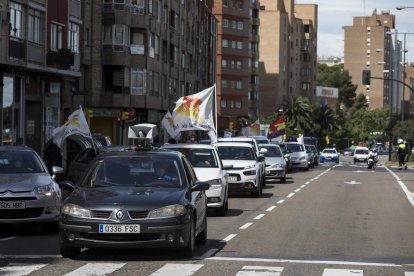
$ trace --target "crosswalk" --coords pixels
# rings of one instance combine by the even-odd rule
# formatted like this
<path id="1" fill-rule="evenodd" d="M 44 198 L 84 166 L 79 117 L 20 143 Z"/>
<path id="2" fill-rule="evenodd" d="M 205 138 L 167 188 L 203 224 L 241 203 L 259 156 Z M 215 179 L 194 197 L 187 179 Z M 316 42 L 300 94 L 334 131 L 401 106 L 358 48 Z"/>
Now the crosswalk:
<path id="1" fill-rule="evenodd" d="M 287 272 L 283 266 L 269 266 L 259 265 L 255 266 L 242 264 L 236 273 L 230 274 L 219 270 L 222 269 L 215 264 L 206 262 L 206 264 L 200 263 L 167 263 L 156 269 L 152 272 L 144 275 L 155 276 L 166 276 L 177 275 L 181 276 L 202 275 L 210 275 L 212 270 L 216 270 L 218 276 L 222 274 L 241 276 L 276 276 L 293 275 Z M 81 263 L 79 268 L 74 268 L 71 272 L 58 274 L 55 275 L 74 276 L 89 276 L 120 275 L 128 275 L 131 271 L 131 267 L 127 269 L 123 272 L 123 270 L 128 264 L 124 262 L 93 262 L 85 264 Z M 38 264 L 32 263 L 11 263 L 0 268 L 0 275 L 14 276 L 35 275 L 51 275 L 50 272 L 42 272 L 43 269 L 57 264 L 52 264 L 42 263 Z M 364 269 L 340 268 L 325 268 L 318 272 L 317 275 L 324 276 L 364 276 Z M 400 271 L 391 275 L 414 276 L 414 268 L 413 271 Z M 136 275 L 144 276 L 139 270 L 140 264 L 130 264 L 137 266 Z M 211 266 L 203 272 L 202 269 Z M 390 275 L 388 272 L 383 275 Z M 60 271 L 55 269 L 52 271 Z M 377 273 L 374 275 L 382 275 Z"/>

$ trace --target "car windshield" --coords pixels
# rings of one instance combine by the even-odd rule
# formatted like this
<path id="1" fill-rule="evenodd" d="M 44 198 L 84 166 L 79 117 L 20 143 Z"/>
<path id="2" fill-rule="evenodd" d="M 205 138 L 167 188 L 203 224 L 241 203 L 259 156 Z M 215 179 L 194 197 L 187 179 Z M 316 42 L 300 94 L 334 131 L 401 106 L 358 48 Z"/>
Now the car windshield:
<path id="1" fill-rule="evenodd" d="M 247 147 L 238 147 L 224 146 L 220 146 L 218 147 L 218 151 L 219 157 L 223 160 L 254 160 L 254 155 L 252 149 Z"/>
<path id="2" fill-rule="evenodd" d="M 263 155 L 266 157 L 282 157 L 282 153 L 279 147 L 260 147 L 263 148 L 267 149 L 267 152 Z"/>
<path id="3" fill-rule="evenodd" d="M 356 151 L 355 149 L 355 154 L 369 154 L 369 151 L 365 149 L 357 149 Z"/>
<path id="4" fill-rule="evenodd" d="M 27 151 L 2 151 L 0 154 L 0 174 L 13 174 L 17 173 L 21 174 L 34 173 L 44 173 L 45 171 L 42 165 L 40 160 L 33 152 Z"/>
<path id="5" fill-rule="evenodd" d="M 215 168 L 218 168 L 218 160 L 217 160 L 213 150 L 212 149 L 190 148 L 171 148 L 171 150 L 175 150 L 179 151 L 185 155 L 189 160 L 193 167 Z"/>
<path id="6" fill-rule="evenodd" d="M 336 151 L 331 149 L 327 150 L 324 150 L 323 153 L 328 154 L 336 154 Z"/>
<path id="7" fill-rule="evenodd" d="M 118 157 L 108 157 L 100 161 L 93 167 L 93 171 L 87 180 L 84 184 L 92 187 L 113 186 L 160 187 L 158 186 L 173 188 L 181 187 L 182 183 L 180 180 L 179 170 L 176 161 L 172 159 L 150 159 L 146 156 L 122 157 L 116 156 Z"/>
<path id="8" fill-rule="evenodd" d="M 301 144 L 286 144 L 287 148 L 290 152 L 299 152 L 304 151 L 304 146 Z"/>

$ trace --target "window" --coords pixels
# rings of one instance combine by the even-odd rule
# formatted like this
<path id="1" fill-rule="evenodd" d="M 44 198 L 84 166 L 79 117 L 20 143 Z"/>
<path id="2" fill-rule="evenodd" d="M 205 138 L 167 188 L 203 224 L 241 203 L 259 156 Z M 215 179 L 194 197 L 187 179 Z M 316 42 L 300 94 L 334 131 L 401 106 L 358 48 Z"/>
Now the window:
<path id="1" fill-rule="evenodd" d="M 68 37 L 68 41 L 69 47 L 73 53 L 79 53 L 79 25 L 75 23 L 71 22 L 69 24 Z"/>
<path id="2" fill-rule="evenodd" d="M 57 50 L 62 48 L 62 40 L 63 30 L 63 26 L 58 24 L 52 23 L 51 24 L 51 33 L 50 46 L 51 50 L 57 51 Z"/>
<path id="3" fill-rule="evenodd" d="M 241 22 L 237 22 L 237 29 L 239 30 L 243 30 L 243 22 L 239 21 Z"/>
<path id="4" fill-rule="evenodd" d="M 39 44 L 43 44 L 43 40 L 42 29 L 43 31 L 42 22 L 42 14 L 39 10 L 29 9 L 28 26 L 28 40 Z"/>
<path id="5" fill-rule="evenodd" d="M 236 87 L 237 89 L 241 89 L 242 87 L 242 82 L 240 81 L 236 81 Z"/>
<path id="6" fill-rule="evenodd" d="M 228 28 L 228 19 L 223 19 L 223 25 L 222 23 L 223 28 Z"/>
<path id="7" fill-rule="evenodd" d="M 22 5 L 15 3 L 11 2 L 10 5 L 10 35 L 17 38 L 23 38 L 23 12 Z"/>
<path id="8" fill-rule="evenodd" d="M 227 48 L 228 46 L 228 40 L 224 39 L 222 41 L 222 47 Z"/>
<path id="9" fill-rule="evenodd" d="M 236 63 L 237 67 L 237 69 L 242 69 L 242 62 L 241 61 L 237 61 Z"/>
<path id="10" fill-rule="evenodd" d="M 240 100 L 236 100 L 235 103 L 236 108 L 239 108 L 240 110 L 241 106 L 241 101 Z"/>
<path id="11" fill-rule="evenodd" d="M 114 49 L 117 50 L 124 50 L 124 47 L 129 47 L 130 42 L 129 39 L 130 35 L 129 34 L 130 30 L 128 26 L 127 25 L 119 24 L 115 24 L 113 25 L 104 25 L 103 28 L 103 42 L 102 40 L 103 45 L 113 45 L 118 46 Z"/>
<path id="12" fill-rule="evenodd" d="M 226 108 L 226 100 L 222 99 L 221 102 L 221 106 L 222 108 Z"/>
<path id="13" fill-rule="evenodd" d="M 230 108 L 234 108 L 234 100 L 230 100 L 229 102 L 229 106 Z"/>
<path id="14" fill-rule="evenodd" d="M 227 88 L 227 80 L 222 80 L 221 82 L 222 88 Z"/>
<path id="15" fill-rule="evenodd" d="M 137 68 L 131 68 L 131 95 L 145 95 L 146 93 L 145 88 L 145 73 L 146 73 L 145 69 Z"/>
<path id="16" fill-rule="evenodd" d="M 226 68 L 227 66 L 227 60 L 224 60 L 223 58 L 222 63 L 222 68 Z"/>
<path id="17" fill-rule="evenodd" d="M 243 42 L 238 41 L 237 44 L 237 49 L 243 49 Z"/>

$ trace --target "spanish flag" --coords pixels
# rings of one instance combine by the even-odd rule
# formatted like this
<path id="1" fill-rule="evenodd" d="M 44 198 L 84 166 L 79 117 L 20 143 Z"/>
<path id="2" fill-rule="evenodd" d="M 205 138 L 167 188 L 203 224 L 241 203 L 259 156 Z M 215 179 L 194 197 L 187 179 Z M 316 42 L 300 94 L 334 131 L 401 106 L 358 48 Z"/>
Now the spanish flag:
<path id="1" fill-rule="evenodd" d="M 285 134 L 285 121 L 283 115 L 282 117 L 278 117 L 275 121 L 271 123 L 268 130 L 267 137 L 269 139 L 275 138 L 281 136 Z"/>

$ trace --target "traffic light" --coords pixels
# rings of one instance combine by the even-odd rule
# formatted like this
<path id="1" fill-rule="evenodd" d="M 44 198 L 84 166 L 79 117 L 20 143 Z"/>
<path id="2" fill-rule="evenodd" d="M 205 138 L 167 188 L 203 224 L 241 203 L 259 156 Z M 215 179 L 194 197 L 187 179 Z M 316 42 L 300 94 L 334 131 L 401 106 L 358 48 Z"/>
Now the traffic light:
<path id="1" fill-rule="evenodd" d="M 88 109 L 87 112 L 87 116 L 90 118 L 94 117 L 93 116 L 93 110 L 92 109 Z"/>
<path id="2" fill-rule="evenodd" d="M 129 112 L 122 112 L 122 114 L 121 119 L 124 120 L 130 119 L 129 118 Z"/>
<path id="3" fill-rule="evenodd" d="M 363 85 L 370 85 L 371 73 L 371 71 L 369 70 L 363 70 L 362 73 L 362 81 Z"/>

